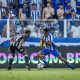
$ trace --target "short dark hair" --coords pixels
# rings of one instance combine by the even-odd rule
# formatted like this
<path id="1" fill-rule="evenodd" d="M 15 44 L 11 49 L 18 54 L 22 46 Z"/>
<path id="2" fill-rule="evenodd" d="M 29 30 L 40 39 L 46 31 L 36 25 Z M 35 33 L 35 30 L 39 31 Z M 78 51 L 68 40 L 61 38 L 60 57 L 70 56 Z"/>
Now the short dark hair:
<path id="1" fill-rule="evenodd" d="M 37 4 L 35 3 L 33 3 L 32 6 L 37 6 Z"/>
<path id="2" fill-rule="evenodd" d="M 31 33 L 31 31 L 29 30 L 25 30 L 25 33 Z"/>
<path id="3" fill-rule="evenodd" d="M 61 3 L 60 2 L 59 6 L 63 5 L 62 6 L 64 5 Z"/>
<path id="4" fill-rule="evenodd" d="M 48 28 L 44 28 L 44 31 L 47 32 L 50 30 Z"/>
<path id="5" fill-rule="evenodd" d="M 47 4 L 50 3 L 51 5 L 51 2 L 47 2 Z"/>

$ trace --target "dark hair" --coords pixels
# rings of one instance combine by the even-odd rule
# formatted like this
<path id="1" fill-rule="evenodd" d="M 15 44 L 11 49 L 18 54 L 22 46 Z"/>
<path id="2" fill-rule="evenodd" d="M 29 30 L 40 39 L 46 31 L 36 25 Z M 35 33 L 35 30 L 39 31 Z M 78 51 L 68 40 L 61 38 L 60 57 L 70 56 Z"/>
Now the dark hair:
<path id="1" fill-rule="evenodd" d="M 30 33 L 32 31 L 28 30 L 25 30 L 25 33 Z"/>
<path id="2" fill-rule="evenodd" d="M 47 2 L 47 4 L 50 3 L 51 5 L 51 2 Z"/>
<path id="3" fill-rule="evenodd" d="M 50 30 L 47 28 L 45 28 L 44 31 L 47 32 Z"/>
<path id="4" fill-rule="evenodd" d="M 60 2 L 59 6 L 63 5 L 62 6 L 64 5 L 61 3 Z"/>
<path id="5" fill-rule="evenodd" d="M 37 4 L 33 3 L 32 6 L 37 6 Z"/>

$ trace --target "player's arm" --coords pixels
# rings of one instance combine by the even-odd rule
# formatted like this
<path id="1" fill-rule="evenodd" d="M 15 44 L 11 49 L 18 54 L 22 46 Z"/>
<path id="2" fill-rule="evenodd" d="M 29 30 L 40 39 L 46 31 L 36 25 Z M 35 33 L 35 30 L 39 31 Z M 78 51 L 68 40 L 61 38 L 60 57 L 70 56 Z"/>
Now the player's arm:
<path id="1" fill-rule="evenodd" d="M 45 41 L 44 40 L 42 37 L 40 40 L 40 45 L 42 49 L 44 46 Z"/>
<path id="2" fill-rule="evenodd" d="M 22 39 L 19 44 L 18 48 L 19 50 L 24 42 L 24 39 Z"/>
<path id="3" fill-rule="evenodd" d="M 45 44 L 48 45 L 52 45 L 52 42 L 50 41 L 46 41 Z"/>
<path id="4" fill-rule="evenodd" d="M 13 39 L 12 37 L 10 40 L 10 45 L 8 49 L 9 52 L 10 50 L 11 43 L 15 41 L 14 37 Z"/>

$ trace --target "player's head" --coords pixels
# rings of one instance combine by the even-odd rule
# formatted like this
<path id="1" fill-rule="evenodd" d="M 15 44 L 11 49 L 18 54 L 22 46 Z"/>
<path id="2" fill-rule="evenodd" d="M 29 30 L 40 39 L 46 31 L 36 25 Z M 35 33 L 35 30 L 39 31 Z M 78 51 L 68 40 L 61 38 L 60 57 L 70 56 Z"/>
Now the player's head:
<path id="1" fill-rule="evenodd" d="M 79 25 L 79 21 L 75 21 L 75 26 L 78 27 Z"/>
<path id="2" fill-rule="evenodd" d="M 25 30 L 25 34 L 30 36 L 31 32 L 30 30 Z"/>
<path id="3" fill-rule="evenodd" d="M 49 2 L 47 2 L 47 7 L 51 7 L 51 3 Z"/>
<path id="4" fill-rule="evenodd" d="M 44 35 L 47 36 L 49 32 L 49 29 L 47 28 L 46 27 L 43 31 Z"/>
<path id="5" fill-rule="evenodd" d="M 67 2 L 68 7 L 71 7 L 71 3 L 69 2 Z"/>

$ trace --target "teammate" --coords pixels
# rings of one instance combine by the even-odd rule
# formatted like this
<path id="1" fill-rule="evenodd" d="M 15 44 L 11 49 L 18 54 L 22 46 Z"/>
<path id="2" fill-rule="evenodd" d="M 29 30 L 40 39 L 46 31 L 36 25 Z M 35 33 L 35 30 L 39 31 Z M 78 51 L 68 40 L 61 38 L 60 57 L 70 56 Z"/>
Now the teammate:
<path id="1" fill-rule="evenodd" d="M 73 69 L 75 69 L 74 66 L 73 66 L 70 64 L 69 63 L 66 59 L 65 60 L 57 50 L 55 45 L 53 41 L 53 37 L 51 33 L 49 33 L 49 29 L 45 28 L 43 32 L 44 34 L 41 40 L 42 40 L 42 48 L 45 42 L 45 47 L 39 52 L 38 53 L 36 57 L 43 59 L 44 64 L 47 65 L 48 65 L 48 64 L 44 58 L 46 55 L 51 53 L 55 56 L 56 56 L 61 60 L 69 67 Z"/>
<path id="2" fill-rule="evenodd" d="M 25 34 L 22 35 L 18 37 L 14 38 L 11 39 L 10 45 L 9 49 L 12 54 L 12 57 L 9 62 L 8 70 L 11 70 L 12 68 L 12 63 L 14 59 L 15 55 L 15 51 L 19 51 L 18 52 L 23 54 L 24 56 L 26 65 L 28 70 L 30 70 L 29 61 L 28 55 L 26 51 L 22 46 L 22 45 L 25 41 L 25 40 L 29 38 L 31 31 L 29 30 L 25 30 Z"/>

